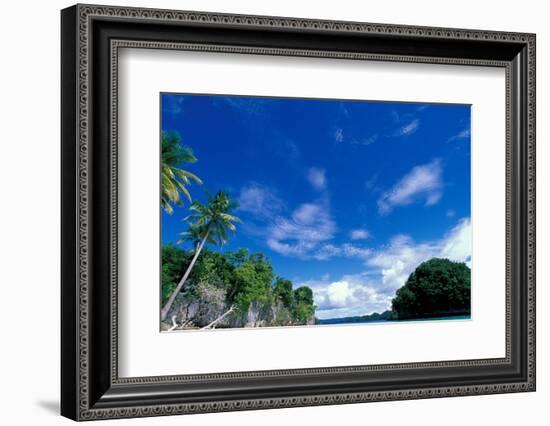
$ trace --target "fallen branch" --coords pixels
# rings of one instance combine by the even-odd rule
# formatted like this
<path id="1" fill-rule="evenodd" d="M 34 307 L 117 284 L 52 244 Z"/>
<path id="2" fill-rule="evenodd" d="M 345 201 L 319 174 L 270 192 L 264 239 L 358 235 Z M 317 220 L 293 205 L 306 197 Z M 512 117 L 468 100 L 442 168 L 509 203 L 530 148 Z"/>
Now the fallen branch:
<path id="1" fill-rule="evenodd" d="M 179 326 L 176 321 L 176 315 L 173 315 L 171 319 L 173 324 L 171 328 L 168 329 L 168 331 L 173 331 L 177 328 L 179 327 Z"/>
<path id="2" fill-rule="evenodd" d="M 203 330 L 213 328 L 215 327 L 215 325 L 232 312 L 235 310 L 234 306 L 231 306 L 231 308 L 219 317 L 206 326 L 200 329 Z"/>

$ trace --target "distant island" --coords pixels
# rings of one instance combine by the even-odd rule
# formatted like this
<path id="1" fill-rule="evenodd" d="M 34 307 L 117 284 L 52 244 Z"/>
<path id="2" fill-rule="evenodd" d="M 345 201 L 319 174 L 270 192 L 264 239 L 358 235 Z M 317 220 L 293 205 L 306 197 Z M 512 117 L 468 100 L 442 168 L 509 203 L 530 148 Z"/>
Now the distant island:
<path id="1" fill-rule="evenodd" d="M 369 315 L 358 316 L 354 316 L 338 318 L 323 319 L 319 319 L 319 324 L 341 324 L 364 323 L 382 321 L 388 321 L 393 319 L 393 314 L 391 310 L 387 310 L 380 314 L 376 312 Z"/>

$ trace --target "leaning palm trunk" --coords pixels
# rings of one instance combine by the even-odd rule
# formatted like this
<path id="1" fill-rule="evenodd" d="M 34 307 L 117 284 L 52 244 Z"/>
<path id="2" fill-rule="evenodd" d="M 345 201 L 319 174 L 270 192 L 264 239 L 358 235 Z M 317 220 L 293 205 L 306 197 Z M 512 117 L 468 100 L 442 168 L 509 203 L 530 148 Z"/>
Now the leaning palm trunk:
<path id="1" fill-rule="evenodd" d="M 181 290 L 184 284 L 188 278 L 191 271 L 201 251 L 204 246 L 209 234 L 209 230 L 208 228 L 205 234 L 196 248 L 195 253 L 185 273 L 174 291 L 170 296 L 168 300 L 164 306 L 161 310 L 161 321 L 165 320 L 177 296 Z"/>
<path id="2" fill-rule="evenodd" d="M 207 325 L 200 330 L 203 330 L 213 328 L 215 327 L 215 325 L 228 315 L 234 311 L 235 307 L 233 306 L 231 306 L 231 308 L 223 314 Z"/>

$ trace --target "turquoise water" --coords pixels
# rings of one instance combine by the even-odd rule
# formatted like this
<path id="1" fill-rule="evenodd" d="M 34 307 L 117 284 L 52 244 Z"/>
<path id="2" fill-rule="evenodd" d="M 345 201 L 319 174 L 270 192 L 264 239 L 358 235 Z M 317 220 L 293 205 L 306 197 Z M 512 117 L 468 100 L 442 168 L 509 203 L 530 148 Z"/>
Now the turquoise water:
<path id="1" fill-rule="evenodd" d="M 464 316 L 452 316 L 436 317 L 416 319 L 400 320 L 374 320 L 370 319 L 366 320 L 362 320 L 355 318 L 341 318 L 321 319 L 319 320 L 321 325 L 350 324 L 373 323 L 393 323 L 416 322 L 451 320 L 468 320 L 472 318 L 469 314 Z"/>

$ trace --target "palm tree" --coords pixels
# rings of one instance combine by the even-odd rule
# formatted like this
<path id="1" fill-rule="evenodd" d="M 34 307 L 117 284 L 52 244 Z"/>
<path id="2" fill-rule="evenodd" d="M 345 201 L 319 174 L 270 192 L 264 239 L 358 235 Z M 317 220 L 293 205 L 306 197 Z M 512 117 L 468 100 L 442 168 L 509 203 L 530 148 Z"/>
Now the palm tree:
<path id="1" fill-rule="evenodd" d="M 209 196 L 206 204 L 203 204 L 198 201 L 193 202 L 190 209 L 194 212 L 184 220 L 190 222 L 190 227 L 188 231 L 182 233 L 183 237 L 177 242 L 187 241 L 191 240 L 194 244 L 195 248 L 195 252 L 191 261 L 180 281 L 166 303 L 161 310 L 161 322 L 165 319 L 172 305 L 187 279 L 202 249 L 207 242 L 216 245 L 222 246 L 227 242 L 228 236 L 228 230 L 234 232 L 236 228 L 234 223 L 241 222 L 239 218 L 230 214 L 230 213 L 236 206 L 227 193 L 219 191 L 215 196 Z"/>
<path id="2" fill-rule="evenodd" d="M 205 228 L 190 222 L 188 230 L 179 234 L 183 236 L 177 240 L 178 245 L 179 244 L 186 241 L 192 242 L 191 243 L 196 250 L 199 246 L 205 234 Z M 209 233 L 206 243 L 209 243 L 215 245 L 217 244 L 217 241 L 213 238 L 211 234 Z"/>
<path id="3" fill-rule="evenodd" d="M 192 173 L 177 167 L 182 163 L 193 163 L 197 161 L 191 148 L 180 145 L 180 134 L 176 132 L 163 132 L 161 136 L 162 142 L 161 175 L 161 204 L 164 210 L 169 214 L 173 213 L 172 203 L 178 205 L 182 205 L 182 193 L 191 202 L 191 196 L 186 186 L 190 185 L 192 180 L 198 184 L 202 184 L 201 179 Z"/>

